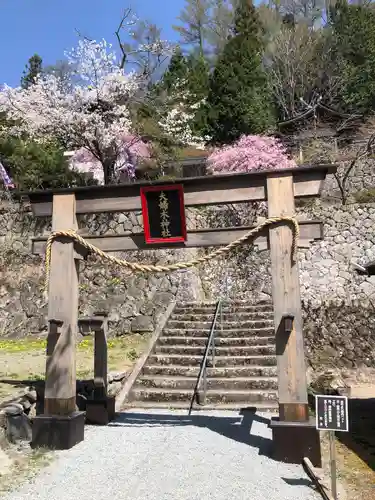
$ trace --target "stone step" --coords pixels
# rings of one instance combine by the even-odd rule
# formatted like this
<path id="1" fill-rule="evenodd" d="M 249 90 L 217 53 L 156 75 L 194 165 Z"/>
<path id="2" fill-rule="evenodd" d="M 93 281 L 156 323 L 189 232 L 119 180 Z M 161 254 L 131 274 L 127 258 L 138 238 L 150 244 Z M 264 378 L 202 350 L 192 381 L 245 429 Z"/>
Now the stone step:
<path id="1" fill-rule="evenodd" d="M 248 303 L 244 302 L 246 303 L 229 303 L 222 306 L 223 311 L 240 311 L 238 312 L 247 311 L 269 311 L 273 312 L 273 303 L 271 302 L 257 303 Z"/>
<path id="2" fill-rule="evenodd" d="M 238 366 L 230 366 L 210 368 L 207 369 L 207 374 L 209 378 L 219 377 L 217 378 L 256 377 L 277 377 L 277 366 L 262 366 L 252 365 Z M 200 371 L 200 365 L 194 366 L 172 365 L 156 365 L 146 364 L 143 369 L 142 375 L 158 376 L 157 375 L 168 377 L 171 376 L 194 377 L 196 381 Z"/>
<path id="3" fill-rule="evenodd" d="M 233 390 L 247 390 L 251 389 L 264 390 L 277 390 L 278 385 L 277 381 L 277 377 L 252 377 L 222 378 L 216 377 L 207 379 L 207 388 L 210 389 Z M 145 387 L 169 389 L 195 389 L 197 382 L 197 377 L 143 375 L 137 381 L 134 388 L 140 388 Z"/>
<path id="4" fill-rule="evenodd" d="M 225 313 L 221 316 L 219 313 L 217 320 L 217 324 L 220 325 L 222 318 L 224 322 L 250 321 L 265 320 L 269 320 L 273 321 L 273 312 L 255 312 L 247 312 L 235 313 L 231 312 Z M 174 313 L 170 320 L 177 321 L 191 322 L 198 321 L 203 322 L 210 321 L 212 322 L 214 318 L 214 314 L 200 313 L 193 313 L 178 314 Z"/>
<path id="5" fill-rule="evenodd" d="M 178 306 L 177 304 L 173 310 L 173 314 L 187 314 L 200 313 L 205 314 L 214 313 L 216 309 L 216 305 L 204 306 L 200 305 L 190 306 L 191 307 L 183 306 Z M 223 310 L 224 312 L 224 307 Z"/>
<path id="6" fill-rule="evenodd" d="M 245 390 L 231 390 L 211 389 L 206 391 L 206 403 L 211 404 L 238 402 L 245 403 L 249 405 L 258 403 L 262 403 L 270 401 L 277 401 L 277 391 L 267 391 L 251 389 Z M 194 390 L 189 390 L 154 388 L 140 388 L 134 387 L 128 398 L 132 401 L 172 402 L 179 401 L 192 401 Z"/>
<path id="7" fill-rule="evenodd" d="M 224 304 L 222 307 L 223 311 L 235 312 L 250 311 L 273 311 L 273 306 L 272 301 L 268 303 L 260 304 L 245 304 L 247 303 L 239 304 L 232 303 L 230 304 Z M 184 313 L 201 312 L 216 311 L 216 304 L 208 305 L 202 305 L 196 304 L 191 306 L 178 305 L 174 308 L 173 312 Z"/>
<path id="8" fill-rule="evenodd" d="M 272 307 L 272 300 L 264 300 L 253 302 L 245 301 L 247 300 L 239 301 L 223 300 L 222 304 L 224 308 L 239 307 L 252 307 L 265 306 Z M 218 302 L 214 301 L 208 301 L 206 302 L 185 302 L 176 304 L 176 308 L 215 308 Z"/>
<path id="9" fill-rule="evenodd" d="M 254 345 L 252 346 L 245 346 L 215 347 L 215 356 L 241 356 L 264 355 L 270 355 L 275 354 L 275 345 Z M 203 356 L 205 354 L 206 346 L 193 346 L 185 345 L 181 346 L 169 345 L 157 345 L 155 348 L 155 354 L 162 354 L 164 353 L 169 354 L 194 355 L 199 355 Z"/>
<path id="10" fill-rule="evenodd" d="M 247 355 L 245 356 L 215 356 L 215 367 L 237 366 L 239 365 L 243 366 L 247 365 L 268 366 L 276 366 L 276 355 L 253 355 L 251 356 Z M 202 362 L 202 355 L 186 355 L 154 353 L 148 357 L 148 364 L 174 365 L 193 366 L 200 366 Z M 208 359 L 208 366 L 211 366 L 211 361 Z"/>
<path id="11" fill-rule="evenodd" d="M 274 337 L 275 332 L 273 325 L 272 327 L 249 329 L 251 328 L 237 329 L 219 329 L 215 334 L 215 338 L 237 338 L 242 337 L 246 338 L 265 337 Z M 163 337 L 203 337 L 208 336 L 210 332 L 210 328 L 201 329 L 197 328 L 175 328 L 167 327 L 163 332 Z"/>
<path id="12" fill-rule="evenodd" d="M 256 411 L 259 413 L 263 413 L 277 415 L 278 413 L 278 405 L 277 401 L 269 401 L 265 402 L 250 405 L 236 402 L 228 403 L 198 405 L 195 401 L 192 406 L 192 410 L 199 413 L 200 411 L 221 410 L 247 410 Z M 157 402 L 143 401 L 134 401 L 132 402 L 128 401 L 123 405 L 122 410 L 131 409 L 190 409 L 191 401 Z M 153 418 L 158 416 L 152 415 Z M 149 415 L 147 417 L 149 420 Z"/>
<path id="13" fill-rule="evenodd" d="M 205 308 L 209 307 L 214 308 L 216 307 L 217 302 L 211 301 L 207 301 L 205 302 L 186 302 L 178 303 L 176 304 L 176 308 L 191 308 L 198 307 Z"/>
<path id="14" fill-rule="evenodd" d="M 273 313 L 273 304 L 267 305 L 244 305 L 240 306 L 236 305 L 227 306 L 223 306 L 223 313 Z M 200 306 L 192 307 L 178 307 L 176 306 L 173 311 L 173 314 L 214 314 L 217 306 L 204 307 Z"/>
<path id="15" fill-rule="evenodd" d="M 255 315 L 261 314 L 265 314 L 273 316 L 273 308 L 262 308 L 258 309 L 252 308 L 246 308 L 240 309 L 236 308 L 234 309 L 223 309 L 223 314 L 232 314 L 238 316 L 242 314 L 251 314 Z M 198 316 L 203 315 L 207 315 L 213 317 L 215 313 L 215 309 L 206 309 L 199 308 L 195 309 L 174 309 L 172 314 L 180 316 L 191 315 Z M 220 312 L 219 315 L 220 318 Z"/>
<path id="16" fill-rule="evenodd" d="M 214 343 L 216 347 L 221 346 L 232 346 L 230 347 L 238 346 L 261 345 L 271 345 L 275 344 L 275 337 L 265 337 L 219 337 L 215 335 Z M 208 339 L 208 334 L 202 337 L 186 336 L 179 337 L 175 336 L 161 336 L 158 340 L 158 345 L 169 346 L 167 345 L 178 346 L 206 346 Z"/>
<path id="17" fill-rule="evenodd" d="M 274 324 L 273 319 L 265 320 L 267 319 L 262 320 L 246 321 L 240 319 L 237 321 L 225 321 L 222 325 L 223 329 L 250 329 L 271 328 Z M 212 325 L 212 320 L 204 322 L 199 320 L 191 321 L 185 321 L 170 319 L 167 324 L 168 329 L 210 329 Z"/>

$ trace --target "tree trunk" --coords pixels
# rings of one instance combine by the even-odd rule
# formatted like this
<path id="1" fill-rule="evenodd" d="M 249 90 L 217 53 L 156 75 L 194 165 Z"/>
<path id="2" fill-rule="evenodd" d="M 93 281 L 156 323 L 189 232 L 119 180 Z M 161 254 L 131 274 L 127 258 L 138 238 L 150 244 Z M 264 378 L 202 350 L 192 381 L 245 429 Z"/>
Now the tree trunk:
<path id="1" fill-rule="evenodd" d="M 111 160 L 105 160 L 102 162 L 104 174 L 104 183 L 105 185 L 109 184 L 113 184 L 115 181 L 114 177 L 115 171 L 115 161 Z"/>

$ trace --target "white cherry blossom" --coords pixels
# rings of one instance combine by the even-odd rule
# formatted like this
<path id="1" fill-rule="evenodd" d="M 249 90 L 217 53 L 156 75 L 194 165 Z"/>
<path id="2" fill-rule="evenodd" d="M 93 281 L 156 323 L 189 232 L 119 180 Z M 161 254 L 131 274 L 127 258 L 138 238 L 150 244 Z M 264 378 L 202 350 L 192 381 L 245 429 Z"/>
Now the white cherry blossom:
<path id="1" fill-rule="evenodd" d="M 140 78 L 135 72 L 125 73 L 117 64 L 116 57 L 111 48 L 104 40 L 99 42 L 85 40 L 80 41 L 77 48 L 68 54 L 68 59 L 74 66 L 77 82 L 73 82 L 68 86 L 62 85 L 58 76 L 52 75 L 39 76 L 35 84 L 26 89 L 20 87 L 14 88 L 5 85 L 0 92 L 0 112 L 4 112 L 9 120 L 14 121 L 13 127 L 7 128 L 7 132 L 19 137 L 25 134 L 39 141 L 47 141 L 53 138 L 58 140 L 68 149 L 78 150 L 82 148 L 86 149 L 103 168 L 104 182 L 113 182 L 115 175 L 115 169 L 124 150 L 123 137 L 133 135 L 132 124 L 129 107 L 140 87 Z"/>

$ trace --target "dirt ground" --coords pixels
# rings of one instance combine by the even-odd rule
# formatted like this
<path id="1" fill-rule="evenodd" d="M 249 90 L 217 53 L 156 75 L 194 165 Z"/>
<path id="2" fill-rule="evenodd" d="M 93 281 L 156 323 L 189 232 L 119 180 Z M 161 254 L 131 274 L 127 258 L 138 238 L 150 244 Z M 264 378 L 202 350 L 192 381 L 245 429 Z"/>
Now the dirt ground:
<path id="1" fill-rule="evenodd" d="M 36 475 L 41 468 L 48 465 L 53 459 L 53 452 L 42 449 L 38 449 L 32 450 L 28 443 L 23 443 L 17 446 L 4 445 L 4 447 L 0 447 L 0 498 L 7 492 L 11 490 L 20 483 Z"/>
<path id="2" fill-rule="evenodd" d="M 46 339 L 25 338 L 20 340 L 0 340 L 0 401 L 19 392 L 23 388 L 16 384 L 12 386 L 12 382 L 44 379 Z M 149 338 L 148 336 L 135 334 L 108 340 L 108 372 L 122 372 L 130 368 L 143 350 Z M 85 337 L 77 345 L 77 378 L 85 379 L 93 375 L 94 354 L 92 337 Z"/>
<path id="3" fill-rule="evenodd" d="M 14 396 L 20 392 L 28 385 L 28 381 L 44 379 L 46 343 L 45 339 L 26 338 L 21 340 L 12 340 L 0 339 L 0 402 Z M 13 487 L 19 482 L 34 475 L 39 469 L 53 460 L 53 452 L 41 449 L 32 450 L 27 442 L 16 445 L 9 445 L 0 428 L 0 495 Z M 143 351 L 149 339 L 148 335 L 130 335 L 108 340 L 108 372 L 123 372 L 130 369 Z M 77 379 L 86 379 L 93 375 L 93 339 L 86 337 L 77 346 Z M 24 381 L 21 386 L 16 383 Z"/>
<path id="4" fill-rule="evenodd" d="M 337 439 L 336 440 L 337 479 L 339 484 L 338 488 L 339 500 L 375 500 L 375 471 L 355 453 Z M 323 467 L 325 476 L 330 486 L 329 441 L 328 434 L 322 432 L 322 445 Z"/>
<path id="5" fill-rule="evenodd" d="M 13 341 L 4 339 L 0 340 L 0 401 L 18 393 L 23 388 L 7 382 L 30 381 L 44 378 L 46 339 L 27 338 Z M 337 461 L 338 479 L 342 486 L 340 500 L 375 500 L 375 468 L 374 464 L 367 465 L 359 456 L 341 442 L 337 441 Z M 16 447 L 7 445 L 4 437 L 0 435 L 0 495 L 22 479 L 31 476 L 53 459 L 53 453 L 42 450 L 31 450 L 28 444 L 22 444 Z M 137 335 L 129 335 L 124 337 L 108 340 L 108 369 L 112 372 L 121 372 L 130 369 L 145 347 L 150 337 Z M 93 338 L 84 338 L 77 346 L 77 378 L 87 378 L 93 375 Z M 322 433 L 322 447 L 325 477 L 329 479 L 329 451 L 328 436 Z"/>

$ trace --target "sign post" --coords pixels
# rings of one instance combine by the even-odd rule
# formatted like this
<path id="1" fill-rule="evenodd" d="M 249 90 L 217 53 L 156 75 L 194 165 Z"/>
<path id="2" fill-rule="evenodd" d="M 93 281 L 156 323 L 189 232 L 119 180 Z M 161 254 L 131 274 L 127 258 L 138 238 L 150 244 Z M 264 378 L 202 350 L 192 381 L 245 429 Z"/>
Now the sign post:
<path id="1" fill-rule="evenodd" d="M 331 489 L 334 500 L 338 500 L 337 493 L 337 478 L 335 434 L 336 431 L 343 432 L 349 432 L 349 426 L 348 403 L 348 397 L 340 396 L 318 395 L 316 397 L 316 428 L 319 430 L 323 430 L 328 431 L 329 435 L 330 449 L 330 462 L 331 484 Z"/>
<path id="2" fill-rule="evenodd" d="M 329 431 L 330 453 L 330 462 L 331 484 L 331 489 L 334 500 L 337 500 L 337 477 L 336 472 L 337 468 L 336 463 L 336 454 L 335 435 L 335 431 Z"/>

